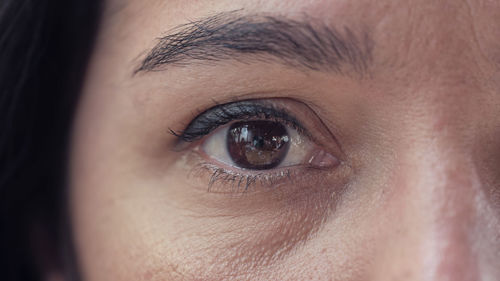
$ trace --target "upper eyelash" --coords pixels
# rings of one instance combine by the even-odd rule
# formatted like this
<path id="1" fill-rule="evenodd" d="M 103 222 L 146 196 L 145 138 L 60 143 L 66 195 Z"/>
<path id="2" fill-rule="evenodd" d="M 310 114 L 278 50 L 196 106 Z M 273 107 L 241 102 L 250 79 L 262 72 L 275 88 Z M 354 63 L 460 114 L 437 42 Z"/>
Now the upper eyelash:
<path id="1" fill-rule="evenodd" d="M 265 102 L 254 100 L 247 100 L 245 101 L 240 101 L 223 104 L 219 104 L 203 112 L 193 119 L 184 130 L 180 131 L 169 130 L 172 134 L 178 137 L 185 142 L 192 142 L 200 139 L 204 136 L 209 134 L 220 126 L 227 124 L 233 121 L 242 120 L 248 120 L 254 118 L 277 120 L 284 122 L 289 126 L 306 135 L 306 131 L 300 123 L 284 109 L 275 107 L 271 104 Z"/>

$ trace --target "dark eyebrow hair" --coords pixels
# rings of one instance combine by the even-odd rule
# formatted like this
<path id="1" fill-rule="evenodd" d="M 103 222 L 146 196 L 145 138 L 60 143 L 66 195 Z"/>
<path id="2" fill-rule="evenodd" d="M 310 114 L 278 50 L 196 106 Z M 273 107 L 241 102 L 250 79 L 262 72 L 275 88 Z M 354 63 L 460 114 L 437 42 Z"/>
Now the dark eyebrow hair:
<path id="1" fill-rule="evenodd" d="M 135 72 L 163 70 L 170 65 L 184 66 L 194 62 L 208 63 L 231 59 L 249 63 L 249 59 L 264 61 L 274 60 L 295 67 L 304 67 L 311 70 L 317 70 L 341 72 L 347 67 L 362 75 L 367 73 L 372 54 L 373 42 L 365 29 L 359 36 L 345 26 L 341 31 L 307 18 L 303 21 L 293 20 L 281 17 L 257 15 L 239 15 L 235 12 L 227 12 L 178 26 L 173 33 L 160 38 L 155 47 L 150 51 Z"/>

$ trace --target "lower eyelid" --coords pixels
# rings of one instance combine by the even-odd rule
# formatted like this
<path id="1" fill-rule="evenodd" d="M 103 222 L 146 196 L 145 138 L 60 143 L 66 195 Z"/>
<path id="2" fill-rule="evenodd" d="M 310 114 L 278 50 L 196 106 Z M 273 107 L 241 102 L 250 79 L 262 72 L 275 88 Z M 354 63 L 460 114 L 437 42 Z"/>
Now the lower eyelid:
<path id="1" fill-rule="evenodd" d="M 202 184 L 205 184 L 206 189 L 210 192 L 221 193 L 238 193 L 243 192 L 266 191 L 270 189 L 278 188 L 283 185 L 288 184 L 292 185 L 296 184 L 295 177 L 299 176 L 300 165 L 289 166 L 285 167 L 278 167 L 271 170 L 249 170 L 236 167 L 230 164 L 221 162 L 213 159 L 202 152 L 198 150 L 193 150 L 190 155 L 192 168 L 190 174 L 190 178 L 196 177 L 203 180 Z"/>
<path id="2" fill-rule="evenodd" d="M 188 180 L 196 182 L 194 185 L 210 193 L 230 193 L 234 194 L 241 193 L 268 192 L 293 193 L 301 189 L 309 189 L 313 186 L 317 187 L 322 185 L 330 187 L 334 187 L 342 185 L 343 180 L 345 173 L 343 165 L 338 165 L 334 167 L 317 167 L 309 165 L 297 165 L 285 167 L 280 167 L 269 170 L 246 170 L 238 168 L 222 163 L 214 164 L 212 160 L 197 150 L 188 152 L 186 167 L 190 167 L 188 173 Z"/>

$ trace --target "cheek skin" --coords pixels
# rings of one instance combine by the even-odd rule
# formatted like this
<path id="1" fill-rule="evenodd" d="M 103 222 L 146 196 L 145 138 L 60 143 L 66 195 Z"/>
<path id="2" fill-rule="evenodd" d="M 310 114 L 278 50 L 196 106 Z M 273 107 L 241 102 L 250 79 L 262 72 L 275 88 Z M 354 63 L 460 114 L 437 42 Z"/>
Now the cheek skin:
<path id="1" fill-rule="evenodd" d="M 314 236 L 333 210 L 331 196 L 340 196 L 327 187 L 292 195 L 273 193 L 228 196 L 219 194 L 207 194 L 206 189 L 207 180 L 200 181 L 200 187 L 194 186 L 185 168 L 175 164 L 159 181 L 145 181 L 142 177 L 108 168 L 106 160 L 96 163 L 87 154 L 77 157 L 83 165 L 89 165 L 90 173 L 74 177 L 74 198 L 83 209 L 76 209 L 76 228 L 81 245 L 91 242 L 90 247 L 82 249 L 90 263 L 95 264 L 98 259 L 103 258 L 98 267 L 90 271 L 96 274 L 90 280 L 104 280 L 116 275 L 125 280 L 132 273 L 142 276 L 154 276 L 176 280 L 180 276 L 193 280 L 203 275 L 203 280 L 221 280 L 227 278 L 233 280 L 238 276 L 243 280 L 251 276 L 262 274 L 263 268 L 275 273 L 282 271 L 270 270 L 280 260 L 297 250 Z M 129 264 L 122 272 L 118 269 L 125 264 Z M 81 171 L 86 169 L 77 165 Z"/>

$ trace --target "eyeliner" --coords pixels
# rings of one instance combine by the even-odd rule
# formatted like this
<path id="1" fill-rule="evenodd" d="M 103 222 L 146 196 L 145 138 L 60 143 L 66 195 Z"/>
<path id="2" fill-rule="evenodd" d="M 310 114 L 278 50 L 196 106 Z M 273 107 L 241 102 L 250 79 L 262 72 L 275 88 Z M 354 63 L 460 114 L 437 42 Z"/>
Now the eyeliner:
<path id="1" fill-rule="evenodd" d="M 192 142 L 198 140 L 207 135 L 219 127 L 234 121 L 257 120 L 274 120 L 278 122 L 283 122 L 287 125 L 302 132 L 305 132 L 304 127 L 290 114 L 284 108 L 278 108 L 269 102 L 256 100 L 241 101 L 219 104 L 201 113 L 190 122 L 184 130 L 180 131 L 175 131 L 170 129 L 170 132 L 184 142 Z"/>

